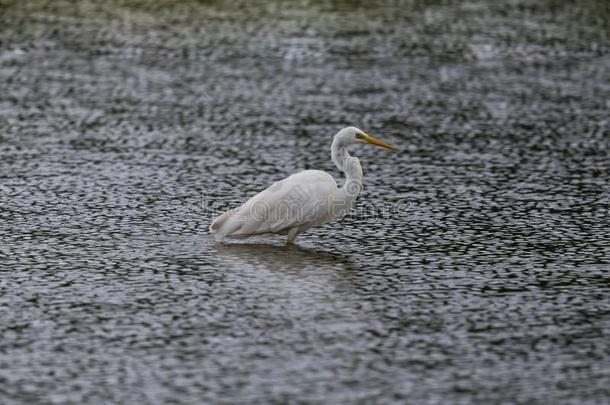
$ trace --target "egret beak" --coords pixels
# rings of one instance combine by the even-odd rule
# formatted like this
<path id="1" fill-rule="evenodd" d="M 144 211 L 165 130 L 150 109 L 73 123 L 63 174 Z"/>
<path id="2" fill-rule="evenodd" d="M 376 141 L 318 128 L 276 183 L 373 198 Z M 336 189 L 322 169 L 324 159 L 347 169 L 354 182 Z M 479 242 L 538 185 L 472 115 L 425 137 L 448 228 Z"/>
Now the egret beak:
<path id="1" fill-rule="evenodd" d="M 393 146 L 364 133 L 364 135 L 360 138 L 363 140 L 373 145 L 392 151 L 396 151 L 396 148 Z"/>

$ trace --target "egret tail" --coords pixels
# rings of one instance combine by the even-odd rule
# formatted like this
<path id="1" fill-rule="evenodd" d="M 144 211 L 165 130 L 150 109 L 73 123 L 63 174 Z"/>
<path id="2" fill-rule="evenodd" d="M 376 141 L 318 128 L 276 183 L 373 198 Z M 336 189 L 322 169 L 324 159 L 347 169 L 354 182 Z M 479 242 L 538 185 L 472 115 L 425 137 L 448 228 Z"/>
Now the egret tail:
<path id="1" fill-rule="evenodd" d="M 216 241 L 219 242 L 223 240 L 226 236 L 231 234 L 237 230 L 241 225 L 240 221 L 233 220 L 236 213 L 236 209 L 231 209 L 216 218 L 209 227 L 209 231 L 214 235 Z"/>

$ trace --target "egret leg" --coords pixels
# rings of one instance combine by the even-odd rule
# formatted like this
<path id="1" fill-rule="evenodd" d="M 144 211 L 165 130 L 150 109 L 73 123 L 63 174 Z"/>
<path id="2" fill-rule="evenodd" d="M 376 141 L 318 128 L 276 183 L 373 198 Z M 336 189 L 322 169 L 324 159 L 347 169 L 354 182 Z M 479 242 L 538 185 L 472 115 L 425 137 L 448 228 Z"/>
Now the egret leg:
<path id="1" fill-rule="evenodd" d="M 298 232 L 298 227 L 293 227 L 288 231 L 287 238 L 287 244 L 294 244 L 294 242 L 297 236 Z"/>

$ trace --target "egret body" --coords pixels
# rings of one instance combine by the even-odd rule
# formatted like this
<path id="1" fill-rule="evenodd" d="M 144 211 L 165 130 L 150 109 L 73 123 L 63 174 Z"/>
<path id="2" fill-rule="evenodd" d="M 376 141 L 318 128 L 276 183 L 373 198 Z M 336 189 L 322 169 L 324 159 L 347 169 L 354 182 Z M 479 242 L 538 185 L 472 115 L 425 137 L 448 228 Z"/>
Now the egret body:
<path id="1" fill-rule="evenodd" d="M 346 180 L 343 186 L 339 187 L 331 175 L 321 170 L 307 170 L 299 172 L 273 184 L 269 187 L 251 198 L 239 207 L 228 211 L 214 219 L 209 229 L 218 242 L 228 237 L 241 238 L 270 234 L 287 235 L 287 243 L 294 243 L 297 235 L 308 229 L 325 223 L 342 216 L 351 208 L 362 188 L 363 173 L 359 160 L 348 153 L 351 146 L 366 143 L 394 151 L 394 147 L 373 137 L 354 127 L 347 127 L 335 134 L 331 147 L 331 157 L 336 166 L 345 174 Z"/>

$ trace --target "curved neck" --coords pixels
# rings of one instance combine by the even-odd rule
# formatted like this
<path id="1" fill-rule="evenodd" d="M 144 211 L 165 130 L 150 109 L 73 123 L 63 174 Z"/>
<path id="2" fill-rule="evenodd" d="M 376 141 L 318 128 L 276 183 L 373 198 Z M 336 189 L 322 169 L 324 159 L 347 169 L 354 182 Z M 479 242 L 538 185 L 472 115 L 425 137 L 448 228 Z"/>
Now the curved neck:
<path id="1" fill-rule="evenodd" d="M 331 149 L 331 156 L 333 161 L 339 170 L 345 173 L 346 177 L 346 183 L 350 181 L 355 181 L 361 183 L 363 176 L 361 166 L 358 159 L 350 155 L 346 147 L 337 147 Z"/>
<path id="2" fill-rule="evenodd" d="M 346 179 L 344 185 L 340 189 L 336 197 L 336 203 L 340 205 L 340 210 L 343 212 L 350 209 L 362 189 L 362 183 L 363 175 L 361 166 L 359 160 L 349 154 L 347 147 L 339 145 L 334 141 L 331 147 L 331 157 L 337 168 L 345 173 Z"/>

